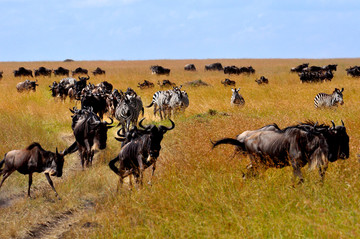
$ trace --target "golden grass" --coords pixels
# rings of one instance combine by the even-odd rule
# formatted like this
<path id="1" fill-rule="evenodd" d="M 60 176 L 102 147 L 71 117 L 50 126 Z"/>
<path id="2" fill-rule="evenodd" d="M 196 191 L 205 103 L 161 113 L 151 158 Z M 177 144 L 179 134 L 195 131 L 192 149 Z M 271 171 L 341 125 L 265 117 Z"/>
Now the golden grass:
<path id="1" fill-rule="evenodd" d="M 54 151 L 57 146 L 61 150 L 71 143 L 71 114 L 69 110 L 75 103 L 68 100 L 64 103 L 51 98 L 48 85 L 62 77 L 38 78 L 40 86 L 36 92 L 20 94 L 16 92 L 15 86 L 20 79 L 15 79 L 11 72 L 21 66 L 32 69 L 42 66 L 55 69 L 60 66 L 73 70 L 79 66 L 92 70 L 99 66 L 107 72 L 106 76 L 91 77 L 91 84 L 106 80 L 119 89 L 134 88 L 142 98 L 145 106 L 150 103 L 154 92 L 160 89 L 157 85 L 154 89 L 139 90 L 136 85 L 146 79 L 156 84 L 157 80 L 168 79 L 180 84 L 200 79 L 212 86 L 206 87 L 195 87 L 183 86 L 190 98 L 190 105 L 185 114 L 175 119 L 176 127 L 164 136 L 161 153 L 152 186 L 147 185 L 142 189 L 129 191 L 125 185 L 120 193 L 116 193 L 117 178 L 106 165 L 120 150 L 119 144 L 113 137 L 117 129 L 111 129 L 108 134 L 108 147 L 98 155 L 92 168 L 82 171 L 77 153 L 66 157 L 63 177 L 53 179 L 62 201 L 55 198 L 43 175 L 35 174 L 32 190 L 33 199 L 26 199 L 27 177 L 16 173 L 9 177 L 0 190 L 0 200 L 10 200 L 11 206 L 1 207 L 0 238 L 21 237 L 40 223 L 45 223 L 58 214 L 70 209 L 74 210 L 74 222 L 70 230 L 60 235 L 65 238 L 132 238 L 137 237 L 164 238 L 252 238 L 275 237 L 358 238 L 360 234 L 359 226 L 359 164 L 355 155 L 359 153 L 360 127 L 359 80 L 346 76 L 345 68 L 358 64 L 358 59 L 257 59 L 119 61 L 49 62 L 0 62 L 0 70 L 4 70 L 4 77 L 0 82 L 0 136 L 3 143 L 0 148 L 2 154 L 12 149 L 22 148 L 34 141 L 41 143 L 45 149 Z M 242 180 L 242 174 L 249 159 L 243 158 L 229 159 L 233 152 L 233 146 L 222 146 L 212 151 L 210 141 L 225 137 L 234 137 L 244 130 L 253 129 L 275 122 L 283 127 L 308 119 L 328 124 L 333 120 L 338 124 L 344 119 L 350 138 L 350 159 L 330 164 L 323 187 L 318 185 L 319 179 L 317 173 L 304 170 L 305 184 L 292 189 L 292 168 L 266 170 L 257 178 Z M 218 72 L 203 72 L 203 65 L 219 61 L 224 65 L 253 66 L 257 74 L 249 76 L 230 76 L 237 84 L 246 102 L 243 108 L 230 106 L 231 90 L 219 83 L 228 75 Z M 320 84 L 300 84 L 298 75 L 289 73 L 290 68 L 306 61 L 313 65 L 339 64 L 333 81 Z M 315 110 L 312 100 L 318 92 L 331 93 L 335 87 L 344 89 L 344 105 L 336 109 Z M 150 75 L 149 66 L 156 64 L 171 68 L 170 77 Z M 269 85 L 259 86 L 253 81 L 262 75 L 266 76 L 270 81 Z M 182 69 L 186 63 L 195 63 L 198 72 L 186 72 Z M 152 115 L 152 109 L 145 108 L 146 122 L 160 121 Z M 209 109 L 218 114 L 209 115 Z M 147 171 L 145 181 L 150 177 Z M 164 120 L 162 124 L 170 124 Z"/>

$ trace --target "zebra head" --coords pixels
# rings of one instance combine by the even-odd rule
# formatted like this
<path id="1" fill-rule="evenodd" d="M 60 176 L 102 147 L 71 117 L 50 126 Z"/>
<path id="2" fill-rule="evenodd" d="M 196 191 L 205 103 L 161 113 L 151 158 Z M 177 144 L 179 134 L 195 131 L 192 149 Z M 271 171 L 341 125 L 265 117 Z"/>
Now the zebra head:
<path id="1" fill-rule="evenodd" d="M 332 95 L 332 105 L 334 105 L 338 103 L 341 105 L 345 104 L 344 103 L 343 98 L 343 93 L 342 93 L 344 90 L 344 88 L 343 88 L 340 90 L 336 88 L 335 89 Z"/>

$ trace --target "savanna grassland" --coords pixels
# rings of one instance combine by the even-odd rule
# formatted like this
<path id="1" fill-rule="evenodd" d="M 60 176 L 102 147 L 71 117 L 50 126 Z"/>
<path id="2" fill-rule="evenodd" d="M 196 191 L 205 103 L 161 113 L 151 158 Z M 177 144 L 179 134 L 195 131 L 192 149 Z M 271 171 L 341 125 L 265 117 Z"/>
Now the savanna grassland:
<path id="1" fill-rule="evenodd" d="M 70 107 L 81 104 L 67 100 L 62 102 L 50 96 L 49 86 L 54 80 L 59 81 L 62 77 L 37 77 L 39 86 L 36 92 L 18 93 L 15 87 L 18 82 L 26 79 L 14 78 L 12 72 L 22 66 L 28 69 L 36 69 L 41 66 L 54 69 L 60 66 L 73 70 L 80 66 L 91 71 L 98 67 L 106 70 L 106 76 L 91 76 L 90 82 L 95 84 L 106 80 L 122 91 L 131 86 L 140 95 L 145 106 L 150 103 L 154 92 L 160 89 L 156 84 L 158 80 L 168 79 L 182 85 L 189 95 L 190 105 L 184 114 L 174 118 L 176 128 L 165 135 L 152 186 L 146 185 L 141 189 L 128 190 L 127 184 L 116 193 L 118 178 L 108 167 L 108 162 L 120 152 L 120 143 L 114 139 L 118 127 L 108 131 L 108 146 L 96 156 L 92 167 L 81 171 L 80 160 L 77 153 L 66 156 L 63 177 L 52 179 L 62 200 L 57 200 L 43 175 L 34 173 L 31 199 L 26 197 L 28 177 L 16 172 L 7 179 L 0 191 L 0 238 L 259 238 L 360 238 L 360 185 L 359 181 L 360 165 L 356 155 L 360 152 L 360 80 L 346 75 L 345 68 L 360 64 L 360 59 L 210 59 L 203 60 L 114 61 L 50 62 L 0 62 L 0 70 L 4 71 L 4 76 L 0 83 L 0 156 L 13 149 L 23 149 L 32 142 L 38 142 L 47 150 L 64 149 L 73 142 Z M 234 146 L 226 145 L 211 150 L 210 139 L 215 140 L 225 137 L 233 137 L 245 130 L 255 129 L 274 122 L 283 127 L 309 120 L 330 124 L 332 119 L 339 125 L 343 119 L 350 138 L 350 159 L 330 163 L 324 183 L 320 185 L 318 173 L 304 168 L 305 184 L 293 187 L 292 168 L 269 169 L 255 178 L 242 179 L 242 174 L 248 162 L 246 157 L 232 157 Z M 332 82 L 310 84 L 301 84 L 297 75 L 289 72 L 290 68 L 305 62 L 315 65 L 339 64 Z M 313 105 L 314 96 L 320 92 L 331 93 L 336 88 L 344 88 L 344 104 L 335 109 L 316 110 Z M 254 75 L 227 76 L 220 72 L 204 72 L 204 65 L 220 61 L 224 65 L 253 66 L 256 71 Z M 230 107 L 231 89 L 219 83 L 226 78 L 234 80 L 246 102 L 244 107 Z M 172 69 L 170 76 L 152 76 L 149 67 L 156 64 Z M 145 108 L 145 124 L 154 123 L 169 126 L 169 122 L 154 117 L 151 109 Z M 135 86 L 145 79 L 155 83 L 155 88 L 142 90 Z M 263 75 L 269 79 L 269 85 L 259 86 L 253 81 Z M 200 79 L 211 86 L 194 87 L 185 83 Z M 196 65 L 198 72 L 187 72 L 182 69 L 188 62 Z M 151 177 L 146 171 L 145 181 Z"/>

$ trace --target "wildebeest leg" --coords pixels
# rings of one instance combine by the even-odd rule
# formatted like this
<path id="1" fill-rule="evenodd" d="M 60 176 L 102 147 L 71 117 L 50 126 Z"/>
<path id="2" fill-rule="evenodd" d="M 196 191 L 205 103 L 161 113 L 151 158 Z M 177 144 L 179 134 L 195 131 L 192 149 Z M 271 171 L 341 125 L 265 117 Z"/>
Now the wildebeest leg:
<path id="1" fill-rule="evenodd" d="M 152 178 L 153 178 L 156 167 L 156 162 L 154 162 L 152 168 L 152 174 L 150 179 L 148 183 L 150 185 L 152 185 Z"/>
<path id="2" fill-rule="evenodd" d="M 57 192 L 56 191 L 55 186 L 54 188 L 53 181 L 51 179 L 49 174 L 47 173 L 45 173 L 45 175 L 50 185 L 55 193 L 55 196 L 59 198 L 60 200 L 60 198 Z"/>
<path id="3" fill-rule="evenodd" d="M 3 173 L 3 177 L 1 182 L 0 185 L 0 189 L 1 187 L 3 184 L 3 183 L 7 177 L 8 177 L 16 170 L 13 170 Z"/>
<path id="4" fill-rule="evenodd" d="M 144 166 L 142 165 L 140 165 L 139 170 L 139 177 L 140 187 L 144 186 L 143 185 L 143 178 Z"/>
<path id="5" fill-rule="evenodd" d="M 86 154 L 85 162 L 86 166 L 89 166 L 91 164 L 92 156 L 91 158 L 92 152 L 92 150 L 90 145 L 88 141 L 86 139 L 85 143 L 86 149 L 85 156 Z"/>
<path id="6" fill-rule="evenodd" d="M 32 183 L 32 173 L 29 174 L 28 190 L 28 197 L 32 197 L 30 195 L 30 190 Z"/>

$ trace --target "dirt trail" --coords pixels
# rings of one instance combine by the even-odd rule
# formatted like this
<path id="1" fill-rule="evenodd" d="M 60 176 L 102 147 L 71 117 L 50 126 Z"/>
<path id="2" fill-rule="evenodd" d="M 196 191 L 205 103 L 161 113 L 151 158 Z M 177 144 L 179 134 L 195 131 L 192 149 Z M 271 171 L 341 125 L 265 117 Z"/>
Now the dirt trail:
<path id="1" fill-rule="evenodd" d="M 21 239 L 44 238 L 63 238 L 65 233 L 67 232 L 82 219 L 82 215 L 92 208 L 95 207 L 95 203 L 89 200 L 85 200 L 85 201 L 79 208 L 73 209 L 69 209 L 55 215 L 48 220 L 44 223 L 40 223 L 34 226 L 27 231 L 25 236 Z M 92 225 L 88 222 L 83 225 L 83 227 L 88 227 Z"/>

